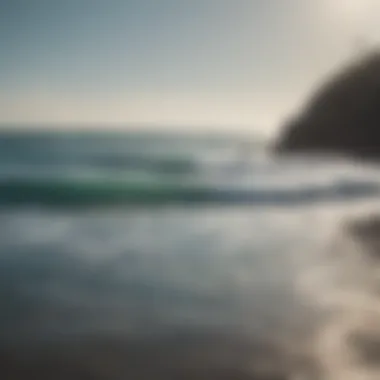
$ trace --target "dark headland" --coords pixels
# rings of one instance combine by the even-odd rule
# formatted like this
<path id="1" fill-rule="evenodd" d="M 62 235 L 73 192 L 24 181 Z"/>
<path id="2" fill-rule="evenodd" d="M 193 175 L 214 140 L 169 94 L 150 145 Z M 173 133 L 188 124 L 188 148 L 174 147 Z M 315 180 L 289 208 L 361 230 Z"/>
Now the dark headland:
<path id="1" fill-rule="evenodd" d="M 326 80 L 312 95 L 306 103 L 300 113 L 282 128 L 282 132 L 276 142 L 274 149 L 276 153 L 287 154 L 299 153 L 332 154 L 346 155 L 362 159 L 380 159 L 380 50 L 376 50 L 357 58 Z"/>

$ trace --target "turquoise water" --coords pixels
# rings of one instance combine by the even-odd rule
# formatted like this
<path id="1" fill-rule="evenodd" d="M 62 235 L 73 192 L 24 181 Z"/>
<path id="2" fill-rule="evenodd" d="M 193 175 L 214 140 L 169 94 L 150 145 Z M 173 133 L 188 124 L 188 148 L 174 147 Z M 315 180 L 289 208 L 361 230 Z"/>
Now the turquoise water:
<path id="1" fill-rule="evenodd" d="M 257 336 L 278 336 L 304 324 L 305 303 L 300 299 L 298 281 L 318 260 L 318 254 L 326 250 L 340 220 L 351 213 L 377 207 L 380 187 L 380 173 L 377 169 L 335 160 L 308 159 L 276 160 L 267 152 L 266 142 L 253 138 L 249 143 L 240 137 L 131 134 L 8 133 L 0 136 L 0 310 L 0 331 L 3 338 L 54 339 L 80 334 L 123 334 L 136 337 L 182 330 L 238 331 Z"/>
<path id="2" fill-rule="evenodd" d="M 265 141 L 252 138 L 248 140 L 240 137 L 212 136 L 204 137 L 197 135 L 186 136 L 137 134 L 45 133 L 10 133 L 0 136 L 0 205 L 43 205 L 71 207 L 113 205 L 210 204 L 254 204 L 258 206 L 296 205 L 302 203 L 343 200 L 378 195 L 380 190 L 380 182 L 372 177 L 370 169 L 361 174 L 342 162 L 298 161 L 277 162 L 269 157 L 265 149 Z"/>

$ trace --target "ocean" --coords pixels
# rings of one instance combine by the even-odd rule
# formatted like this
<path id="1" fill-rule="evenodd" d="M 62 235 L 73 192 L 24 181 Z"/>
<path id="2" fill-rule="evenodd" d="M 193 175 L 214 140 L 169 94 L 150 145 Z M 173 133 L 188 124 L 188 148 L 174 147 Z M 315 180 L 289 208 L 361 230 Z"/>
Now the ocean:
<path id="1" fill-rule="evenodd" d="M 345 221 L 377 212 L 380 205 L 380 171 L 377 167 L 330 157 L 275 158 L 270 152 L 270 142 L 265 139 L 235 135 L 111 132 L 2 132 L 0 136 L 0 330 L 2 352 L 27 347 L 48 347 L 75 342 L 125 340 L 140 346 L 173 339 L 183 348 L 192 337 L 209 336 L 237 337 L 252 342 L 282 346 L 308 334 L 338 306 L 325 296 L 338 294 L 345 258 L 336 259 L 330 252 L 347 252 L 350 239 L 342 233 Z M 122 378 L 120 365 L 108 364 L 119 368 L 117 377 L 107 373 L 104 378 Z M 33 365 L 23 359 L 29 372 Z M 235 362 L 222 368 L 230 371 Z M 155 352 L 165 350 L 163 342 Z M 218 360 L 219 367 L 227 359 Z M 136 379 L 146 379 L 141 373 Z M 178 376 L 162 378 L 190 378 Z"/>

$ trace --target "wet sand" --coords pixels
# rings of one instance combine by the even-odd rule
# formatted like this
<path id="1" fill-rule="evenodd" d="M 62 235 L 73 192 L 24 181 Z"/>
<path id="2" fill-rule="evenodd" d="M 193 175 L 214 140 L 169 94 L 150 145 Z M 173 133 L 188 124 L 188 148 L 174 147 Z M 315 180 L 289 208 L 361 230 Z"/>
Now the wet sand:
<path id="1" fill-rule="evenodd" d="M 154 379 L 179 380 L 286 380 L 291 378 L 287 376 L 289 361 L 276 347 L 263 343 L 249 341 L 245 338 L 210 335 L 202 335 L 176 335 L 135 342 L 119 338 L 84 338 L 56 343 L 41 343 L 36 346 L 12 347 L 3 347 L 0 351 L 0 378 L 5 380 L 38 379 L 70 379 L 74 380 L 101 379 L 116 380 L 127 379 L 146 380 Z"/>

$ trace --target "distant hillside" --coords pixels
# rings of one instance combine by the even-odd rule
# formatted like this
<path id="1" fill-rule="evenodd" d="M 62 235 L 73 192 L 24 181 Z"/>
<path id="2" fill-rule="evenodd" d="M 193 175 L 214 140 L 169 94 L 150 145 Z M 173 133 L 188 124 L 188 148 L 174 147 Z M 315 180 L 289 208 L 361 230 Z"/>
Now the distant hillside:
<path id="1" fill-rule="evenodd" d="M 285 125 L 275 147 L 275 152 L 282 153 L 312 152 L 317 153 L 338 153 L 363 158 L 380 159 L 380 51 L 374 51 L 343 69 L 324 84 L 315 92 L 298 117 Z"/>

